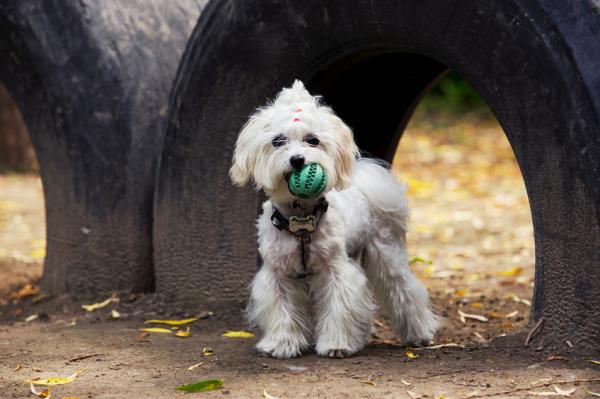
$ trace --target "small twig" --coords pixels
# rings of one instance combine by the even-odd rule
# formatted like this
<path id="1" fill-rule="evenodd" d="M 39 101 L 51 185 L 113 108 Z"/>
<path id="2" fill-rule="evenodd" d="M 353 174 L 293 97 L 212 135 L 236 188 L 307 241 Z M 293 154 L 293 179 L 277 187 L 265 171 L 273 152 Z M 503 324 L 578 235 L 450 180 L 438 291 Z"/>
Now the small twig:
<path id="1" fill-rule="evenodd" d="M 530 331 L 526 337 L 526 338 L 523 345 L 528 346 L 533 335 L 540 327 L 543 323 L 544 319 L 543 316 L 535 325 Z"/>
<path id="2" fill-rule="evenodd" d="M 72 358 L 66 361 L 66 364 L 79 361 L 85 359 L 97 356 L 105 355 L 101 353 L 93 353 L 95 354 L 84 355 Z"/>
<path id="3" fill-rule="evenodd" d="M 449 375 L 458 373 L 469 372 L 484 372 L 487 370 L 475 369 L 456 369 L 458 370 L 454 370 L 443 372 L 438 373 L 430 374 L 423 376 L 419 376 L 413 377 L 411 378 L 420 379 L 426 379 L 439 376 Z"/>
<path id="4" fill-rule="evenodd" d="M 508 390 L 498 392 L 477 394 L 469 397 L 471 398 L 480 397 L 486 397 L 503 395 L 507 395 L 515 392 L 526 391 L 539 388 L 546 387 L 551 385 L 570 384 L 582 383 L 593 382 L 600 382 L 600 378 L 594 378 L 592 379 L 577 380 L 561 381 L 557 381 L 549 382 L 537 385 L 524 387 L 519 387 Z"/>

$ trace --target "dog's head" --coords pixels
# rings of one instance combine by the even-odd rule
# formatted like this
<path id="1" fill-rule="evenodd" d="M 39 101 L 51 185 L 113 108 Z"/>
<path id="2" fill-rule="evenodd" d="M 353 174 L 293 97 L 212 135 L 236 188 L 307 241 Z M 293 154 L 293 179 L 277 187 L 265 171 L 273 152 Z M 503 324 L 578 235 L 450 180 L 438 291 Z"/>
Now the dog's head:
<path id="1" fill-rule="evenodd" d="M 358 154 L 358 149 L 353 139 L 352 132 L 330 108 L 320 103 L 320 97 L 311 96 L 300 81 L 296 80 L 292 87 L 283 89 L 272 103 L 259 109 L 253 114 L 240 133 L 236 143 L 230 175 L 235 184 L 242 186 L 253 179 L 258 189 L 262 188 L 270 197 L 282 202 L 289 202 L 294 198 L 288 189 L 288 179 L 292 170 L 301 168 L 304 164 L 317 163 L 323 167 L 328 177 L 326 192 L 332 189 L 342 189 L 348 185 L 351 171 Z"/>

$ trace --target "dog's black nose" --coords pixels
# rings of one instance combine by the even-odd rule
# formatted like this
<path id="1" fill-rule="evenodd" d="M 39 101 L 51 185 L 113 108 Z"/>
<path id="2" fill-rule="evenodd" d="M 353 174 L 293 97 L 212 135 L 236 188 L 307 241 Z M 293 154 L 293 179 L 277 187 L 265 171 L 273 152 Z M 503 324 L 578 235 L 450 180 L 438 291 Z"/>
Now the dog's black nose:
<path id="1" fill-rule="evenodd" d="M 299 154 L 294 154 L 296 155 L 291 156 L 290 161 L 291 166 L 295 169 L 300 169 L 304 166 L 305 162 L 305 158 L 304 156 Z"/>

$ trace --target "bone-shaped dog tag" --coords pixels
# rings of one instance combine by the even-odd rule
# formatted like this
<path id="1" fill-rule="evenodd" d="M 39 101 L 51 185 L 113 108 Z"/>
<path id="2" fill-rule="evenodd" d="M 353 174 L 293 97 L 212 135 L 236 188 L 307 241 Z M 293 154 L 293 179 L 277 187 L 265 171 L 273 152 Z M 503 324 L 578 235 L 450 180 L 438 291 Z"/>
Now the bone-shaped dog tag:
<path id="1" fill-rule="evenodd" d="M 294 233 L 295 233 L 301 230 L 305 230 L 312 233 L 316 230 L 317 223 L 315 216 L 311 215 L 303 218 L 292 216 L 289 219 L 289 230 Z"/>

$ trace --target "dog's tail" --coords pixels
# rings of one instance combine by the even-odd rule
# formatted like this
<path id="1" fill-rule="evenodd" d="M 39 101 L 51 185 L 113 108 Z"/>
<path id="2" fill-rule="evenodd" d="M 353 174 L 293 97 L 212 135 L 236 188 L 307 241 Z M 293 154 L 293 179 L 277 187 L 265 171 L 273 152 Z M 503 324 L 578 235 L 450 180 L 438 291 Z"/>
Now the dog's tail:
<path id="1" fill-rule="evenodd" d="M 405 195 L 406 188 L 396 180 L 389 170 L 388 164 L 381 160 L 370 158 L 360 158 L 356 164 L 351 178 L 353 183 L 366 198 L 370 206 L 371 210 L 388 228 L 392 228 L 392 234 L 395 238 L 404 242 L 406 234 L 409 212 L 407 202 Z"/>

